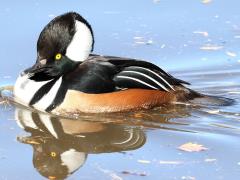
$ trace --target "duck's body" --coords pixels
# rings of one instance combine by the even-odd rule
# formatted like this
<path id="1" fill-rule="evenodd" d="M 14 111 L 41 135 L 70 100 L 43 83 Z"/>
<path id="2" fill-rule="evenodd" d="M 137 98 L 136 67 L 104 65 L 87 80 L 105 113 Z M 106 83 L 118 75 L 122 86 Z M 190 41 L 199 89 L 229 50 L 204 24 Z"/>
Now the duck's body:
<path id="1" fill-rule="evenodd" d="M 37 75 L 31 77 L 27 71 L 20 76 L 15 85 L 15 96 L 18 101 L 26 105 L 33 106 L 33 107 L 42 111 L 51 111 L 57 114 L 76 112 L 89 112 L 93 113 L 106 112 L 118 112 L 142 109 L 148 109 L 168 103 L 173 103 L 184 100 L 190 100 L 197 96 L 197 93 L 186 88 L 182 84 L 187 82 L 177 79 L 166 73 L 158 67 L 148 62 L 131 59 L 127 59 L 115 57 L 94 55 L 90 55 L 86 61 L 77 64 L 73 70 L 61 76 L 59 76 L 50 80 L 44 80 L 44 75 Z M 44 81 L 40 81 L 42 76 Z"/>
<path id="2" fill-rule="evenodd" d="M 64 79 L 68 85 L 65 97 L 62 102 L 54 111 L 55 112 L 71 111 L 76 112 L 119 112 L 140 109 L 149 109 L 165 103 L 170 103 L 175 102 L 181 98 L 184 90 L 188 91 L 188 97 L 185 98 L 190 100 L 191 92 L 182 86 L 183 81 L 174 78 L 163 71 L 159 68 L 152 64 L 142 61 L 130 59 L 126 59 L 115 57 L 92 55 L 90 55 L 88 59 L 82 63 L 73 71 L 65 76 Z M 165 82 L 160 78 L 169 79 Z"/>
<path id="3" fill-rule="evenodd" d="M 53 19 L 44 29 L 40 35 L 37 48 L 38 52 L 38 56 L 36 64 L 32 67 L 24 71 L 18 78 L 14 88 L 14 94 L 17 101 L 21 103 L 35 108 L 42 111 L 46 111 L 58 114 L 66 113 L 87 112 L 95 113 L 102 112 L 118 112 L 142 109 L 148 109 L 168 103 L 174 103 L 180 101 L 187 101 L 197 97 L 201 97 L 202 95 L 185 87 L 183 84 L 189 84 L 186 82 L 175 78 L 154 64 L 144 61 L 134 59 L 95 55 L 90 53 L 93 48 L 94 40 L 91 26 L 81 16 L 76 13 L 68 13 Z"/>

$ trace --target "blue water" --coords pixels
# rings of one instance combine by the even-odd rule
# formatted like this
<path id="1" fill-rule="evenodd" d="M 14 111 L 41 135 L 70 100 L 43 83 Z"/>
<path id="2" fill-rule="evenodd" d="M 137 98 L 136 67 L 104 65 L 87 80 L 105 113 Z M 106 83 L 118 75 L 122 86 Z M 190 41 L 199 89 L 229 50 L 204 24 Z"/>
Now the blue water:
<path id="1" fill-rule="evenodd" d="M 1 30 L 0 37 L 1 41 L 0 50 L 1 59 L 0 64 L 0 86 L 13 85 L 18 74 L 22 70 L 32 65 L 36 58 L 36 42 L 43 27 L 54 17 L 67 11 L 75 11 L 81 14 L 89 21 L 93 28 L 96 42 L 94 53 L 144 59 L 157 64 L 177 77 L 191 82 L 192 88 L 201 92 L 232 98 L 236 101 L 234 105 L 226 107 L 207 107 L 200 109 L 193 107 L 178 106 L 174 108 L 141 112 L 141 116 L 127 115 L 119 115 L 118 119 L 125 119 L 127 123 L 113 124 L 120 132 L 129 131 L 134 128 L 138 128 L 146 137 L 146 142 L 136 150 L 120 152 L 94 154 L 87 152 L 88 156 L 83 166 L 69 177 L 69 179 L 152 179 L 238 179 L 240 172 L 239 114 L 240 90 L 239 82 L 240 69 L 240 15 L 239 11 L 240 1 L 234 0 L 229 1 L 215 0 L 207 4 L 202 3 L 201 0 L 192 1 L 186 0 L 156 1 L 146 0 L 141 2 L 136 0 L 128 1 L 93 0 L 85 1 L 72 1 L 62 0 L 42 1 L 38 0 L 30 1 L 10 1 L 1 1 L 0 14 Z M 2 105 L 0 112 L 0 179 L 44 179 L 33 165 L 33 148 L 29 145 L 18 142 L 16 137 L 29 136 L 29 134 L 20 128 L 16 122 L 14 106 Z M 200 152 L 190 153 L 179 151 L 177 147 L 188 142 L 195 142 L 204 145 L 209 150 Z M 106 120 L 114 121 L 116 117 L 90 117 L 86 119 L 106 122 Z M 164 164 L 163 161 L 183 162 L 179 164 Z M 208 50 L 200 49 L 208 45 L 215 48 Z M 210 163 L 208 159 L 214 159 Z M 129 174 L 124 174 L 125 170 Z"/>

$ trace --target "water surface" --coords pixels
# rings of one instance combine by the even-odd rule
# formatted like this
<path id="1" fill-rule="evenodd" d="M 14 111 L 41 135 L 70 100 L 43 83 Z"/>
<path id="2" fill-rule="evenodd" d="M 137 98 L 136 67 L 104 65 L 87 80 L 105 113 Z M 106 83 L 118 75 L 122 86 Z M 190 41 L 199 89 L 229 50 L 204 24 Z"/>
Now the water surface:
<path id="1" fill-rule="evenodd" d="M 73 10 L 79 12 L 89 20 L 93 27 L 96 40 L 95 53 L 139 58 L 148 60 L 171 72 L 175 76 L 191 83 L 191 88 L 206 94 L 221 96 L 234 99 L 235 103 L 230 106 L 213 106 L 169 105 L 147 111 L 111 114 L 91 115 L 83 115 L 76 120 L 66 118 L 52 117 L 23 107 L 2 103 L 0 111 L 0 179 L 40 179 L 44 177 L 52 179 L 60 179 L 68 176 L 69 179 L 184 179 L 238 179 L 240 172 L 240 143 L 239 139 L 240 107 L 240 65 L 239 60 L 240 22 L 239 7 L 240 3 L 236 0 L 228 1 L 218 0 L 205 4 L 200 1 L 177 0 L 169 1 L 123 1 L 115 2 L 107 0 L 103 1 L 71 2 L 63 0 L 59 1 L 36 1 L 31 2 L 9 1 L 3 2 L 0 8 L 0 18 L 2 23 L 0 53 L 2 57 L 0 64 L 0 83 L 1 87 L 14 84 L 15 79 L 21 70 L 31 65 L 36 59 L 35 45 L 38 35 L 45 24 L 56 15 Z M 208 150 L 197 152 L 187 152 L 179 150 L 178 146 L 190 142 L 203 145 Z M 61 157 L 65 157 L 65 164 L 69 164 L 68 169 L 62 165 Z"/>

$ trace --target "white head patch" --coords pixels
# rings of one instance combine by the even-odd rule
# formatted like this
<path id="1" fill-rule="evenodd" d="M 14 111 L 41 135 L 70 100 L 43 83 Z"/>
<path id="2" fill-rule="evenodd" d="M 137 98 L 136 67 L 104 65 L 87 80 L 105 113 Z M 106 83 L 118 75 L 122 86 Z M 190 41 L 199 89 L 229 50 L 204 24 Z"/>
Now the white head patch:
<path id="1" fill-rule="evenodd" d="M 81 22 L 76 20 L 75 25 L 76 31 L 71 42 L 68 47 L 66 51 L 66 56 L 72 60 L 77 61 L 82 61 L 86 60 L 90 53 L 92 48 L 93 41 L 93 37 L 91 32 L 87 25 Z"/>

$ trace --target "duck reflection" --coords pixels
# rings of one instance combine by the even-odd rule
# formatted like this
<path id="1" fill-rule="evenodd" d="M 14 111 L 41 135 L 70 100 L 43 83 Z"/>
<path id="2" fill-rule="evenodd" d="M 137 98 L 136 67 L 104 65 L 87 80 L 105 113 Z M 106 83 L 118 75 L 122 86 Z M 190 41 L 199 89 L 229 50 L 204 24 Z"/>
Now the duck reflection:
<path id="1" fill-rule="evenodd" d="M 63 179 L 78 170 L 86 161 L 88 154 L 125 151 L 137 149 L 145 143 L 146 138 L 144 132 L 138 127 L 132 127 L 119 124 L 102 123 L 62 118 L 58 118 L 50 115 L 31 111 L 26 109 L 16 108 L 15 114 L 18 125 L 31 135 L 27 137 L 18 137 L 18 141 L 22 143 L 28 144 L 33 147 L 33 165 L 41 175 L 51 179 Z"/>

